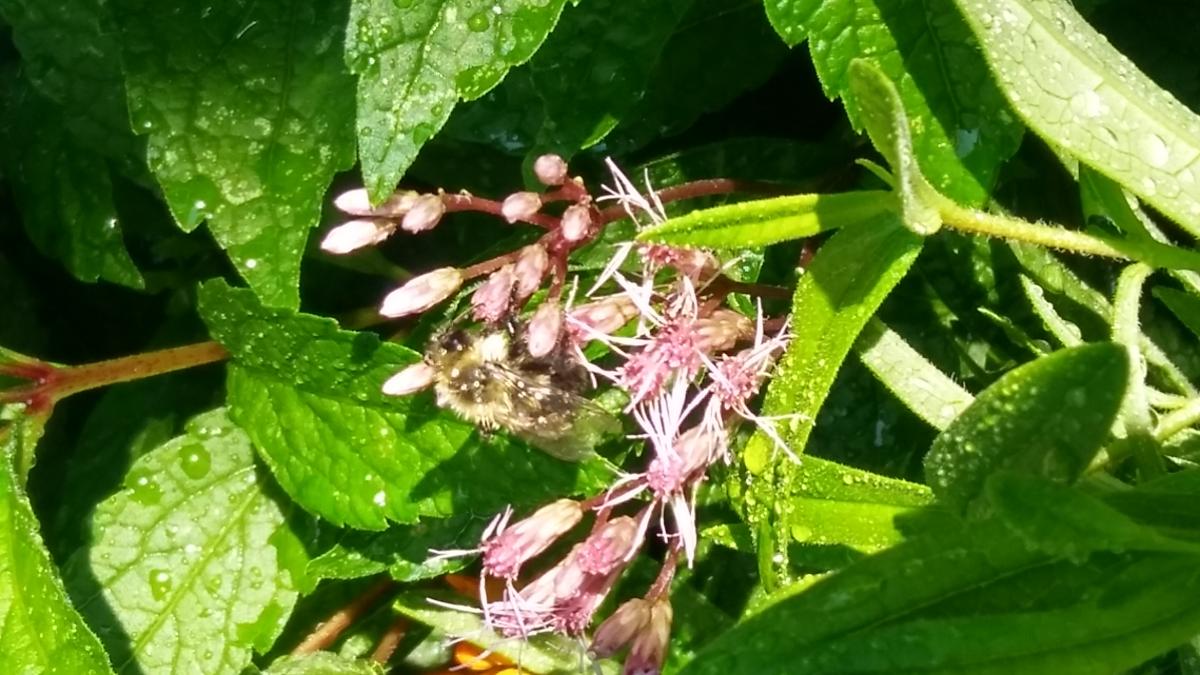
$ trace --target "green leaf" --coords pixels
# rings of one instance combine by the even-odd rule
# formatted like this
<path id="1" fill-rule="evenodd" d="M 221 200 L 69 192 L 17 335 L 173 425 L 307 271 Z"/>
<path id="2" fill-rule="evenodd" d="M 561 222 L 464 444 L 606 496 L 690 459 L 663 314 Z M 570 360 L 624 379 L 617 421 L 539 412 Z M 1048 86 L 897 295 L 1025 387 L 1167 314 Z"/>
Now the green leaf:
<path id="1" fill-rule="evenodd" d="M 67 573 L 72 593 L 109 650 L 120 672 L 238 672 L 250 663 L 252 647 L 261 650 L 274 640 L 296 599 L 293 583 L 274 542 L 286 525 L 281 507 L 268 495 L 257 472 L 248 436 L 231 423 L 223 408 L 193 418 L 186 432 L 140 458 L 128 474 L 125 488 L 98 506 L 92 521 L 93 544 L 70 560 Z"/>
<path id="2" fill-rule="evenodd" d="M 510 504 L 531 505 L 553 495 L 586 492 L 602 487 L 612 475 L 603 460 L 569 464 L 500 436 L 482 443 L 475 428 L 436 408 L 430 396 L 394 397 L 381 393 L 383 380 L 419 358 L 416 353 L 399 345 L 381 342 L 374 334 L 343 331 L 330 319 L 263 307 L 250 294 L 214 281 L 201 288 L 200 309 L 213 335 L 234 355 L 227 382 L 232 417 L 242 425 L 286 492 L 304 508 L 337 525 L 382 531 L 390 520 L 412 524 L 422 516 L 445 517 L 466 512 L 489 513 Z"/>
<path id="3" fill-rule="evenodd" d="M 343 530 L 338 533 L 335 543 L 309 562 L 307 569 L 309 575 L 319 578 L 351 579 L 372 575 L 387 571 L 396 581 L 409 582 L 431 578 L 459 570 L 471 562 L 470 556 L 452 558 L 431 556 L 430 549 L 469 549 L 477 545 L 488 519 L 468 514 L 439 520 L 430 519 L 416 525 L 406 526 L 392 526 L 382 531 Z"/>
<path id="4" fill-rule="evenodd" d="M 126 250 L 114 203 L 108 167 L 103 157 L 83 146 L 64 127 L 64 113 L 57 105 L 44 98 L 21 80 L 10 80 L 4 88 L 8 96 L 2 109 L 7 113 L 0 135 L 4 142 L 0 148 L 4 171 L 8 174 L 29 237 L 43 254 L 61 261 L 74 276 L 88 282 L 104 280 L 136 288 L 143 288 L 143 278 Z"/>
<path id="5" fill-rule="evenodd" d="M 971 394 L 942 372 L 915 350 L 899 335 L 878 319 L 873 319 L 866 324 L 855 346 L 860 358 L 885 387 L 921 418 L 939 430 L 945 429 L 974 399 Z"/>
<path id="6" fill-rule="evenodd" d="M 763 405 L 762 416 L 789 416 L 778 429 L 794 453 L 803 452 L 819 411 L 839 369 L 866 322 L 907 271 L 921 249 L 922 239 L 904 227 L 893 213 L 851 228 L 843 228 L 823 244 L 799 282 L 793 301 L 794 336 L 775 373 Z M 757 535 L 764 579 L 770 577 L 769 565 L 786 570 L 787 543 L 791 538 L 791 507 L 783 496 L 791 493 L 797 466 L 777 452 L 766 434 L 755 433 L 742 456 L 752 479 L 743 501 L 744 516 Z"/>
<path id="7" fill-rule="evenodd" d="M 263 675 L 382 675 L 386 672 L 384 664 L 372 660 L 348 659 L 329 652 L 316 652 L 304 654 L 285 656 L 273 662 L 270 667 L 263 671 Z"/>
<path id="8" fill-rule="evenodd" d="M 838 194 L 804 194 L 756 200 L 693 211 L 641 232 L 637 239 L 677 245 L 722 249 L 763 246 L 784 241 L 808 237 L 831 229 L 861 225 L 878 219 L 881 215 L 895 210 L 896 202 L 891 193 L 884 191 L 858 191 Z"/>
<path id="9" fill-rule="evenodd" d="M 942 226 L 941 216 L 934 204 L 940 197 L 921 173 L 914 151 L 909 121 L 905 113 L 900 93 L 884 72 L 872 60 L 854 59 L 849 64 L 849 87 L 857 102 L 862 123 L 876 148 L 887 160 L 895 174 L 895 188 L 900 201 L 904 224 L 918 234 L 927 235 L 934 233 Z"/>
<path id="10" fill-rule="evenodd" d="M 1115 672 L 1138 663 L 1182 641 L 1200 628 L 1200 575 L 1195 574 L 1196 556 L 1154 553 L 1097 555 L 1078 565 L 1036 552 L 994 519 L 959 528 L 947 526 L 866 559 L 760 611 L 710 644 L 683 672 L 689 675 L 728 673 L 1013 673 L 1076 673 Z"/>
<path id="11" fill-rule="evenodd" d="M 1120 552 L 1138 550 L 1200 554 L 1200 545 L 1168 538 L 1125 515 L 1120 511 L 1077 489 L 1065 486 L 1037 477 L 1002 472 L 990 476 L 986 482 L 986 494 L 997 515 L 1030 544 L 1049 555 L 1078 560 L 1098 551 Z"/>
<path id="12" fill-rule="evenodd" d="M 787 43 L 795 46 L 806 39 L 826 95 L 842 99 L 856 129 L 863 123 L 861 104 L 850 89 L 849 64 L 855 58 L 867 59 L 895 84 L 911 125 L 913 148 L 922 172 L 940 192 L 970 206 L 981 204 L 989 193 L 999 167 L 1016 149 L 1022 134 L 1022 127 L 1008 112 L 1002 96 L 989 77 L 966 24 L 949 4 L 904 0 L 885 2 L 878 0 L 786 0 L 766 4 L 768 18 Z"/>
<path id="13" fill-rule="evenodd" d="M 540 634 L 525 640 L 516 640 L 498 635 L 484 625 L 482 617 L 477 613 L 450 609 L 430 603 L 430 593 L 402 593 L 396 600 L 394 606 L 398 612 L 418 622 L 432 627 L 449 636 L 469 639 L 471 643 L 520 664 L 521 670 L 541 675 L 573 675 L 579 672 L 581 658 L 586 658 L 582 645 L 569 637 L 556 634 Z M 605 675 L 612 675 L 618 670 L 611 660 L 597 660 L 595 664 L 596 669 Z M 460 604 L 462 599 L 456 596 L 435 597 L 443 603 Z"/>
<path id="14" fill-rule="evenodd" d="M 1066 483 L 1076 480 L 1109 435 L 1126 389 L 1130 369 L 1125 349 L 1113 344 L 1097 343 L 1059 351 L 1012 370 L 976 397 L 975 402 L 938 436 L 925 460 L 925 474 L 938 499 L 961 512 L 981 496 L 987 476 L 1004 469 Z"/>
<path id="15" fill-rule="evenodd" d="M 353 83 L 342 61 L 341 41 L 346 12 L 343 3 L 296 4 L 287 0 L 239 1 L 207 5 L 178 0 L 114 0 L 111 4 L 120 29 L 134 130 L 149 137 L 147 160 L 179 225 L 188 232 L 204 220 L 241 275 L 268 304 L 297 307 L 300 261 L 310 229 L 318 223 L 323 195 L 335 172 L 352 166 Z"/>
<path id="16" fill-rule="evenodd" d="M 762 3 L 757 0 L 695 0 L 666 43 L 641 96 L 606 140 L 607 152 L 620 154 L 682 131 L 694 123 L 702 114 L 723 108 L 741 94 L 760 87 L 789 53 L 786 46 L 780 43 L 763 13 Z M 737 45 L 736 49 L 726 50 L 718 60 L 713 58 L 713 44 Z"/>
<path id="17" fill-rule="evenodd" d="M 893 213 L 851 228 L 844 228 L 824 243 L 800 280 L 793 300 L 794 336 L 774 375 L 763 408 L 763 415 L 793 414 L 800 416 L 783 427 L 784 437 L 795 452 L 801 452 L 838 369 L 865 325 L 886 296 L 905 274 L 921 248 L 922 240 L 904 228 Z"/>
<path id="18" fill-rule="evenodd" d="M 53 534 L 51 546 L 56 557 L 63 560 L 86 541 L 91 511 L 104 499 L 119 489 L 130 466 L 137 459 L 180 433 L 186 420 L 195 414 L 212 407 L 220 387 L 219 371 L 214 368 L 204 372 L 188 371 L 115 385 L 107 388 L 82 424 L 78 440 L 63 475 L 59 477 L 62 495 L 57 502 L 50 530 Z"/>
<path id="19" fill-rule="evenodd" d="M 68 600 L 57 570 L 41 540 L 38 523 L 23 489 L 23 478 L 15 471 L 15 461 L 25 434 L 8 426 L 0 431 L 0 530 L 4 535 L 0 540 L 0 669 L 4 673 L 35 673 L 66 672 L 83 675 L 112 673 L 107 657 L 100 644 Z"/>
<path id="20" fill-rule="evenodd" d="M 955 0 L 977 38 L 997 80 L 1015 110 L 1036 133 L 1159 209 L 1195 236 L 1200 234 L 1200 188 L 1194 175 L 1200 168 L 1193 166 L 1200 154 L 1200 118 L 1152 81 L 1079 16 L 1070 3 L 1062 0 Z"/>
<path id="21" fill-rule="evenodd" d="M 21 54 L 21 66 L 24 74 L 40 93 L 61 106 L 60 121 L 36 117 L 36 124 L 24 129 L 41 129 L 42 133 L 59 135 L 65 125 L 89 155 L 95 152 L 117 161 L 128 174 L 143 173 L 143 144 L 131 131 L 120 54 L 120 40 L 103 0 L 62 0 L 54 3 L 37 0 L 1 0 L 0 15 L 12 27 L 12 38 Z"/>
<path id="22" fill-rule="evenodd" d="M 1165 304 L 1176 317 L 1190 330 L 1200 338 L 1200 299 L 1193 295 L 1168 287 L 1158 287 L 1153 290 L 1153 295 Z"/>
<path id="23" fill-rule="evenodd" d="M 415 2 L 411 0 L 352 0 L 346 43 L 346 61 L 359 77 L 357 98 L 359 151 L 365 184 L 372 198 L 378 202 L 391 193 L 423 144 L 444 125 L 459 98 L 476 99 L 496 85 L 511 67 L 524 62 L 537 50 L 558 19 L 566 0 L 499 0 L 487 6 L 467 0 L 445 0 L 441 2 Z"/>
<path id="24" fill-rule="evenodd" d="M 797 469 L 792 486 L 794 491 L 788 500 L 791 510 L 791 535 L 799 543 L 825 545 L 841 544 L 865 553 L 873 553 L 900 542 L 902 536 L 893 523 L 895 517 L 932 502 L 932 493 L 924 486 L 882 476 L 808 455 Z"/>
<path id="25" fill-rule="evenodd" d="M 1042 321 L 1043 325 L 1047 330 L 1064 347 L 1074 347 L 1082 344 L 1082 334 L 1078 326 L 1068 321 L 1061 316 L 1050 301 L 1045 296 L 1044 289 L 1023 273 L 1019 278 L 1022 290 L 1029 301 L 1034 311 Z"/>
<path id="26" fill-rule="evenodd" d="M 560 23 L 529 63 L 530 78 L 544 106 L 544 118 L 531 157 L 546 152 L 554 152 L 567 157 L 600 141 L 614 128 L 639 99 L 664 48 L 676 25 L 694 0 L 659 0 L 655 2 L 626 2 L 622 0 L 591 0 L 565 10 Z"/>

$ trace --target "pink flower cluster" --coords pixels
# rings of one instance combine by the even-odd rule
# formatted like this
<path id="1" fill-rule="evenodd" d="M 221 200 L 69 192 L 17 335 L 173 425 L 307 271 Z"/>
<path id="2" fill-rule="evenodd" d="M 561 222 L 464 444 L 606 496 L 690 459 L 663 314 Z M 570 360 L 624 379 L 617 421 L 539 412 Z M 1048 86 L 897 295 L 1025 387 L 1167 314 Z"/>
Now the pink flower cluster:
<path id="1" fill-rule="evenodd" d="M 788 341 L 787 321 L 767 319 L 760 308 L 754 320 L 724 305 L 723 267 L 710 252 L 631 243 L 621 244 L 583 302 L 563 301 L 569 253 L 594 239 L 609 220 L 627 216 L 641 226 L 666 220 L 663 201 L 649 186 L 643 194 L 610 162 L 616 186 L 594 201 L 579 179 L 569 179 L 564 161 L 544 155 L 534 166 L 548 193 L 518 192 L 498 203 L 466 195 L 416 195 L 400 192 L 379 207 L 369 207 L 357 192 L 340 197 L 337 206 L 361 218 L 331 230 L 322 246 L 334 253 L 381 241 L 397 228 L 416 233 L 432 227 L 445 212 L 468 209 L 492 212 L 509 222 L 526 221 L 547 229 L 536 243 L 469 268 L 441 268 L 414 278 L 386 297 L 380 313 L 391 318 L 425 311 L 456 293 L 466 280 L 487 275 L 470 297 L 473 317 L 492 324 L 519 313 L 529 298 L 549 280 L 548 296 L 532 313 L 525 333 L 531 355 L 543 355 L 567 340 L 589 372 L 629 394 L 627 409 L 650 452 L 643 472 L 619 475 L 607 491 L 582 501 L 560 499 L 513 523 L 511 510 L 495 517 L 475 549 L 436 552 L 443 556 L 481 555 L 479 610 L 492 630 L 521 639 L 544 631 L 583 636 L 602 602 L 651 535 L 666 543 L 667 551 L 658 578 L 644 596 L 624 602 L 594 633 L 590 651 L 602 658 L 628 648 L 625 673 L 658 673 L 665 657 L 672 617 L 668 590 L 680 557 L 691 565 L 697 549 L 696 498 L 712 464 L 729 459 L 730 426 L 745 420 L 757 425 L 787 453 L 773 420 L 755 415 L 750 405 Z M 529 579 L 523 573 L 526 567 L 590 518 L 587 534 L 560 559 Z M 424 363 L 400 371 L 383 386 L 387 394 L 408 394 L 427 386 L 434 375 Z M 606 346 L 610 356 L 594 364 L 583 358 L 583 348 L 594 341 Z M 567 201 L 559 217 L 541 213 L 544 205 Z M 488 597 L 489 578 L 504 582 L 501 597 Z M 620 209 L 601 211 L 596 202 L 614 200 Z"/>

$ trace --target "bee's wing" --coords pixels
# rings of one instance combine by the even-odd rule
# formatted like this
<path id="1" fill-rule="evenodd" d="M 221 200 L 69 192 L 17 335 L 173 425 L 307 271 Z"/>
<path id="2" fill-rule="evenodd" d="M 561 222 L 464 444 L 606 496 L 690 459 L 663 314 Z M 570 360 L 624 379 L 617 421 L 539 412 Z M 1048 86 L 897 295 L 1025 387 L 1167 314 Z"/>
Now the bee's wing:
<path id="1" fill-rule="evenodd" d="M 617 418 L 584 397 L 553 385 L 541 378 L 523 378 L 513 373 L 509 373 L 514 379 L 512 391 L 512 414 L 508 426 L 515 435 L 553 456 L 566 461 L 580 461 L 590 455 L 605 437 L 621 433 L 621 424 Z"/>

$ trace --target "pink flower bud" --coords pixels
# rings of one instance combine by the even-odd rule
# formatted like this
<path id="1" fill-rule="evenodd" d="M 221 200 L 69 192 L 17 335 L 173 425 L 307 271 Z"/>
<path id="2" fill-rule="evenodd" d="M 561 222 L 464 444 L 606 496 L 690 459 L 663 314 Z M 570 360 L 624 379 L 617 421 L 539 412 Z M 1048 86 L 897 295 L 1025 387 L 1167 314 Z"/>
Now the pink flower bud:
<path id="1" fill-rule="evenodd" d="M 394 230 L 391 224 L 386 221 L 380 221 L 365 219 L 358 219 L 346 222 L 330 230 L 322 241 L 321 248 L 329 253 L 338 254 L 345 254 L 361 248 L 381 242 L 391 235 Z"/>
<path id="2" fill-rule="evenodd" d="M 538 307 L 530 321 L 526 338 L 529 354 L 534 357 L 541 357 L 550 353 L 558 342 L 561 332 L 564 317 L 561 309 L 556 302 L 548 301 Z"/>
<path id="3" fill-rule="evenodd" d="M 350 214 L 362 216 L 395 217 L 401 216 L 411 209 L 419 194 L 413 191 L 397 191 L 381 204 L 377 206 L 372 206 L 369 201 L 368 193 L 364 188 L 350 190 L 339 195 L 335 198 L 334 203 L 338 209 Z"/>
<path id="4" fill-rule="evenodd" d="M 412 394 L 429 386 L 433 381 L 436 375 L 435 369 L 423 362 L 419 362 L 404 368 L 388 379 L 382 386 L 382 390 L 385 394 L 397 396 Z"/>
<path id="5" fill-rule="evenodd" d="M 483 543 L 483 570 L 489 575 L 506 579 L 516 579 L 523 564 L 546 550 L 552 543 L 579 523 L 582 518 L 584 511 L 579 502 L 568 499 L 561 499 L 541 508 L 529 517 L 502 531 Z"/>
<path id="6" fill-rule="evenodd" d="M 452 267 L 444 267 L 415 277 L 386 296 L 380 310 L 382 316 L 393 318 L 423 312 L 443 301 L 461 287 L 463 279 L 460 269 Z"/>
<path id="7" fill-rule="evenodd" d="M 574 322 L 583 324 L 600 333 L 610 334 L 618 330 L 632 319 L 638 315 L 638 308 L 631 298 L 623 293 L 603 298 L 577 307 L 571 311 L 571 317 Z"/>
<path id="8" fill-rule="evenodd" d="M 590 650 L 597 658 L 609 658 L 632 641 L 635 636 L 643 632 L 651 617 L 651 604 L 642 598 L 634 598 L 620 605 L 595 631 Z"/>
<path id="9" fill-rule="evenodd" d="M 533 192 L 524 191 L 511 194 L 502 202 L 501 213 L 510 224 L 522 220 L 526 220 L 538 212 L 542 204 L 540 194 Z"/>
<path id="10" fill-rule="evenodd" d="M 561 230 L 563 238 L 569 242 L 578 242 L 587 236 L 591 223 L 591 215 L 588 207 L 575 203 L 564 211 L 561 221 Z"/>
<path id="11" fill-rule="evenodd" d="M 533 165 L 533 172 L 540 182 L 548 186 L 555 186 L 563 184 L 567 178 L 568 172 L 567 163 L 557 154 L 545 154 L 537 157 Z"/>
<path id="12" fill-rule="evenodd" d="M 491 274 L 488 278 L 474 293 L 471 300 L 474 315 L 476 319 L 490 323 L 496 323 L 507 314 L 511 305 L 514 285 L 516 280 L 513 270 L 513 265 L 509 264 Z"/>
<path id="13" fill-rule="evenodd" d="M 432 194 L 425 194 L 416 198 L 410 210 L 404 214 L 401 224 L 401 228 L 410 233 L 417 233 L 431 229 L 437 225 L 445 212 L 445 205 L 440 195 Z"/>
<path id="14" fill-rule="evenodd" d="M 740 313 L 729 309 L 721 308 L 714 311 L 711 315 L 696 320 L 693 325 L 696 336 L 695 341 L 696 348 L 707 354 L 727 351 L 733 348 L 739 340 L 751 336 L 754 328 L 752 321 Z"/>
<path id="15" fill-rule="evenodd" d="M 623 566 L 642 543 L 637 537 L 639 529 L 637 521 L 630 516 L 620 516 L 610 520 L 602 527 L 587 538 L 580 546 L 577 563 L 580 569 L 588 574 L 605 575 Z"/>
<path id="16" fill-rule="evenodd" d="M 722 435 L 703 425 L 698 425 L 680 434 L 668 448 L 655 443 L 655 455 L 646 472 L 647 484 L 655 494 L 661 498 L 681 493 L 693 477 L 720 454 L 723 440 Z"/>
<path id="17" fill-rule="evenodd" d="M 532 295 L 541 284 L 549 264 L 549 258 L 546 249 L 538 243 L 524 247 L 515 263 L 516 287 L 515 295 L 519 301 L 523 301 Z"/>
<path id="18" fill-rule="evenodd" d="M 665 659 L 673 617 L 673 611 L 668 597 L 664 596 L 654 602 L 650 610 L 650 616 L 645 629 L 634 636 L 630 652 L 625 662 L 623 671 L 625 675 L 656 675 L 660 673 Z"/>

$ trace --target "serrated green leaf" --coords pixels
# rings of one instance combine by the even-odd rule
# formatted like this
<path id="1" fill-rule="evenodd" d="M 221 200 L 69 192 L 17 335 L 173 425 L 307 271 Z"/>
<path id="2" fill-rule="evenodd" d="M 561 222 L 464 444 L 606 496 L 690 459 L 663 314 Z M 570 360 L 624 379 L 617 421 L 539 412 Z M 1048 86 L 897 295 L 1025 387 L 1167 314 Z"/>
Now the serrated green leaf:
<path id="1" fill-rule="evenodd" d="M 329 652 L 315 652 L 313 653 L 285 656 L 273 662 L 270 667 L 263 671 L 263 675 L 384 675 L 386 666 L 376 661 L 360 659 L 348 659 Z"/>
<path id="2" fill-rule="evenodd" d="M 187 431 L 137 460 L 127 477 L 125 489 L 100 504 L 93 517 L 93 544 L 73 557 L 67 568 L 68 583 L 83 612 L 103 640 L 120 672 L 238 672 L 250 663 L 252 647 L 261 649 L 277 635 L 297 598 L 289 575 L 283 568 L 272 539 L 286 523 L 281 507 L 267 494 L 257 473 L 249 437 L 232 423 L 222 408 L 193 418 Z"/>
<path id="3" fill-rule="evenodd" d="M 307 572 L 314 577 L 344 579 L 357 578 L 387 572 L 397 581 L 408 582 L 431 578 L 459 570 L 471 562 L 471 557 L 433 557 L 430 549 L 469 549 L 478 544 L 483 529 L 490 518 L 467 515 L 438 520 L 430 519 L 413 526 L 393 526 L 379 532 L 345 530 L 338 533 L 335 543 L 309 561 Z"/>
<path id="4" fill-rule="evenodd" d="M 985 486 L 986 495 L 998 516 L 1031 545 L 1048 554 L 1078 560 L 1098 551 L 1122 552 L 1136 550 L 1200 554 L 1200 544 L 1171 539 L 1137 522 L 1120 511 L 1077 489 L 1032 476 L 1001 472 L 988 477 Z"/>
<path id="5" fill-rule="evenodd" d="M 874 553 L 898 542 L 903 538 L 892 522 L 895 517 L 932 502 L 932 493 L 924 486 L 886 477 L 811 456 L 803 459 L 791 484 L 794 491 L 788 500 L 791 510 L 791 533 L 794 540 L 803 544 L 844 545 L 865 553 Z"/>
<path id="6" fill-rule="evenodd" d="M 12 28 L 12 38 L 21 54 L 23 72 L 40 93 L 62 107 L 60 121 L 37 118 L 37 126 L 60 134 L 64 125 L 90 153 L 97 152 L 117 161 L 127 173 L 142 174 L 144 144 L 136 138 L 130 127 L 120 55 L 120 41 L 103 0 L 64 0 L 57 2 L 42 2 L 38 0 L 2 0 L 0 4 L 0 15 Z"/>
<path id="7" fill-rule="evenodd" d="M 874 62 L 863 59 L 854 59 L 848 64 L 849 92 L 854 96 L 862 123 L 876 148 L 887 160 L 895 175 L 895 189 L 900 201 L 904 224 L 918 234 L 927 235 L 934 233 L 941 227 L 941 216 L 934 202 L 940 198 L 921 173 L 915 154 L 910 126 L 899 91 L 883 71 Z"/>
<path id="8" fill-rule="evenodd" d="M 24 478 L 18 475 L 15 464 L 25 433 L 10 426 L 0 430 L 0 530 L 4 534 L 0 542 L 0 672 L 32 675 L 38 673 L 64 672 L 92 675 L 112 674 L 108 658 L 98 641 L 68 600 L 57 570 L 41 540 L 38 523 L 23 489 Z"/>
<path id="9" fill-rule="evenodd" d="M 986 73 L 986 66 L 975 47 L 968 27 L 948 3 L 920 2 L 916 0 L 787 0 L 766 3 L 768 18 L 787 43 L 794 46 L 807 39 L 825 93 L 832 98 L 842 98 L 853 124 L 861 126 L 860 103 L 851 95 L 848 75 L 851 59 L 868 58 L 896 86 L 911 124 L 913 147 L 923 173 L 939 191 L 965 204 L 980 205 L 989 193 L 999 165 L 1016 151 L 1023 129 L 1008 112 L 1001 94 Z"/>
<path id="10" fill-rule="evenodd" d="M 344 3 L 299 4 L 285 0 L 241 0 L 209 6 L 180 0 L 115 0 L 110 3 L 119 26 L 134 130 L 148 136 L 147 160 L 179 225 L 188 232 L 204 220 L 243 278 L 270 305 L 297 307 L 300 262 L 310 229 L 318 223 L 323 195 L 335 172 L 352 166 L 353 81 L 342 62 L 341 40 L 346 11 Z"/>
<path id="11" fill-rule="evenodd" d="M 413 523 L 423 516 L 443 517 L 470 512 L 489 513 L 510 504 L 530 505 L 554 495 L 592 491 L 604 485 L 612 475 L 603 460 L 567 464 L 501 436 L 482 442 L 475 428 L 436 408 L 429 396 L 389 397 L 380 390 L 385 379 L 418 358 L 416 353 L 399 345 L 381 342 L 375 334 L 341 331 L 331 319 L 262 307 L 249 293 L 215 282 L 203 286 L 199 305 L 211 332 L 234 355 L 227 384 L 232 417 L 242 425 L 286 492 L 306 509 L 337 525 L 382 531 L 389 521 Z"/>
<path id="12" fill-rule="evenodd" d="M 63 110 L 36 92 L 23 81 L 14 79 L 6 83 L 5 119 L 0 130 L 0 158 L 11 183 L 29 237 L 43 254 L 59 260 L 75 276 L 84 281 L 105 280 L 135 288 L 143 288 L 143 278 L 126 250 L 113 199 L 108 167 L 103 157 L 83 146 L 65 129 Z"/>
<path id="13" fill-rule="evenodd" d="M 537 50 L 558 19 L 566 0 L 499 0 L 488 7 L 469 0 L 445 0 L 441 2 L 414 2 L 410 0 L 352 0 L 346 43 L 346 61 L 359 77 L 357 100 L 359 151 L 365 185 L 376 202 L 391 193 L 423 144 L 444 125 L 458 100 L 478 98 L 496 85 L 513 66 L 523 63 Z"/>
<path id="14" fill-rule="evenodd" d="M 1200 299 L 1193 295 L 1168 287 L 1158 287 L 1153 290 L 1153 295 L 1165 304 L 1182 323 L 1197 336 L 1200 337 Z"/>
<path id="15" fill-rule="evenodd" d="M 622 0 L 590 0 L 564 10 L 560 23 L 528 65 L 533 86 L 544 105 L 544 119 L 531 155 L 554 152 L 567 157 L 600 141 L 614 128 L 639 99 L 664 48 L 676 25 L 694 0 L 659 0 L 655 2 L 626 2 Z"/>
<path id="16" fill-rule="evenodd" d="M 579 672 L 581 658 L 587 658 L 578 642 L 565 636 L 554 634 L 536 635 L 526 640 L 516 640 L 498 635 L 485 626 L 481 614 L 455 610 L 432 604 L 428 593 L 403 593 L 396 600 L 394 606 L 398 612 L 418 622 L 432 627 L 449 636 L 469 639 L 471 643 L 520 664 L 520 669 L 537 675 L 573 675 Z M 604 659 L 594 662 L 595 668 L 604 675 L 613 675 L 618 669 L 611 660 Z M 458 604 L 463 601 L 458 596 L 443 596 L 435 598 L 443 603 Z"/>
<path id="17" fill-rule="evenodd" d="M 1129 375 L 1128 356 L 1123 348 L 1106 342 L 1061 350 L 1012 370 L 976 397 L 975 402 L 938 436 L 925 460 L 925 476 L 941 502 L 963 511 L 981 496 L 987 477 L 998 470 L 1009 470 L 1065 483 L 1075 481 L 1109 435 L 1124 396 Z"/>
<path id="18" fill-rule="evenodd" d="M 774 243 L 807 237 L 835 228 L 852 227 L 873 221 L 896 209 L 896 200 L 889 191 L 858 191 L 838 194 L 808 194 L 787 196 L 726 205 L 694 211 L 649 228 L 638 235 L 639 240 L 718 249 L 765 246 Z"/>
<path id="19" fill-rule="evenodd" d="M 1200 576 L 1195 573 L 1196 556 L 1154 553 L 1096 555 L 1079 566 L 1035 552 L 993 519 L 962 528 L 945 527 L 863 560 L 762 610 L 710 644 L 683 672 L 687 675 L 757 673 L 1048 673 L 1117 672 L 1175 645 L 1200 628 Z"/>
<path id="20" fill-rule="evenodd" d="M 855 346 L 860 358 L 885 387 L 894 394 L 914 413 L 939 430 L 945 429 L 974 399 L 972 395 L 939 370 L 879 319 L 873 319 L 866 324 Z"/>
<path id="21" fill-rule="evenodd" d="M 852 228 L 843 228 L 824 243 L 801 278 L 793 299 L 794 335 L 777 368 L 765 398 L 761 415 L 789 417 L 778 424 L 779 431 L 794 453 L 803 453 L 819 412 L 840 367 L 866 322 L 911 266 L 921 248 L 922 239 L 904 227 L 893 212 Z M 791 523 L 790 505 L 780 496 L 790 494 L 797 466 L 775 450 L 772 442 L 761 432 L 754 434 L 742 455 L 746 468 L 754 476 L 743 500 L 744 516 L 757 534 L 764 578 L 769 578 L 771 564 L 785 570 Z"/>
<path id="22" fill-rule="evenodd" d="M 1200 119 L 1166 91 L 1157 86 L 1080 17 L 1068 1 L 1058 0 L 955 0 L 978 40 L 997 80 L 1015 110 L 1036 133 L 1113 180 L 1165 213 L 1193 235 L 1200 235 L 1200 188 L 1194 175 L 1200 151 Z"/>
<path id="23" fill-rule="evenodd" d="M 118 490 L 131 464 L 140 457 L 169 440 L 180 432 L 187 418 L 215 404 L 215 395 L 219 390 L 218 370 L 214 369 L 206 373 L 186 372 L 115 385 L 105 390 L 96 405 L 83 422 L 73 456 L 60 479 L 62 495 L 56 504 L 50 529 L 53 533 L 51 547 L 56 557 L 62 561 L 87 540 L 90 513 L 102 500 Z"/>

